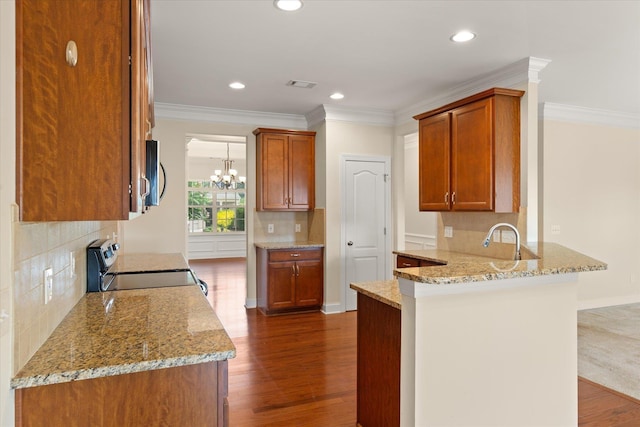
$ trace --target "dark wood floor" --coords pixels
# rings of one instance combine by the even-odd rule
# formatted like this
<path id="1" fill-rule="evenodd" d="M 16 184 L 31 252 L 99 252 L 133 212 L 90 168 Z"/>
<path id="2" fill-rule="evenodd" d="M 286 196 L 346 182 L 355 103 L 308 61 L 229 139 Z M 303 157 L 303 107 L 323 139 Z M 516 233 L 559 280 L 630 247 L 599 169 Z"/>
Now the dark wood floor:
<path id="1" fill-rule="evenodd" d="M 356 312 L 327 315 L 315 313 L 268 317 L 261 315 L 254 309 L 245 310 L 246 286 L 246 268 L 244 259 L 223 260 L 191 260 L 190 264 L 200 278 L 209 284 L 209 300 L 236 346 L 237 357 L 229 361 L 229 387 L 230 425 L 234 427 L 285 426 L 327 427 L 356 426 Z M 640 427 L 640 401 L 578 377 L 579 427 Z"/>

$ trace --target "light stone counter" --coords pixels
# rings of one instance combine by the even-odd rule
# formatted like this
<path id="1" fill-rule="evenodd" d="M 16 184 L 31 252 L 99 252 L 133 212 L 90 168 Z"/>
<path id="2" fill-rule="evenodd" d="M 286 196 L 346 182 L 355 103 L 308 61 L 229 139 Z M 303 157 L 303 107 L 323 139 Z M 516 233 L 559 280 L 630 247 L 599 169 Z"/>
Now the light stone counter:
<path id="1" fill-rule="evenodd" d="M 270 250 L 275 249 L 293 249 L 316 248 L 323 248 L 325 244 L 306 241 L 300 242 L 255 242 L 254 245 L 259 248 Z"/>
<path id="2" fill-rule="evenodd" d="M 529 277 L 606 270 L 607 264 L 557 244 L 553 243 L 529 243 L 523 249 L 523 257 L 530 258 L 518 261 L 499 259 L 439 250 L 401 251 L 395 251 L 394 253 L 427 260 L 446 263 L 442 266 L 401 268 L 394 271 L 394 276 L 417 282 L 440 285 L 456 284 Z"/>
<path id="3" fill-rule="evenodd" d="M 235 347 L 213 310 L 197 286 L 171 287 L 86 294 L 70 312 L 43 345 L 11 381 L 11 388 L 23 388 L 165 368 L 225 360 L 235 357 Z"/>
<path id="4" fill-rule="evenodd" d="M 534 259 L 514 261 L 434 249 L 426 250 L 393 251 L 394 254 L 446 264 L 441 266 L 413 267 L 397 269 L 393 272 L 395 276 L 422 283 L 441 285 L 480 282 L 494 280 L 602 270 L 607 268 L 606 264 L 554 243 L 535 243 L 523 248 L 528 257 Z M 402 297 L 397 280 L 350 283 L 351 288 L 372 298 L 401 310 Z"/>
<path id="5" fill-rule="evenodd" d="M 167 271 L 182 270 L 186 270 L 190 269 L 189 265 L 184 257 L 181 253 L 127 253 L 119 255 L 111 269 L 114 272 L 122 273 L 127 272 Z"/>

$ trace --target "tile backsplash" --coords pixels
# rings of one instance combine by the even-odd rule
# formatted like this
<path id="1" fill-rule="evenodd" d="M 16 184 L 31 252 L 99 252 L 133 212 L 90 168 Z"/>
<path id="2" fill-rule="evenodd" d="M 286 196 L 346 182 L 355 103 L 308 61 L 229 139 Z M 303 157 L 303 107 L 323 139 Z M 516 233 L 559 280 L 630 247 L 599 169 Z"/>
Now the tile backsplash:
<path id="1" fill-rule="evenodd" d="M 83 295 L 86 289 L 86 260 L 85 247 L 93 240 L 110 236 L 117 232 L 117 221 L 84 221 L 73 222 L 25 223 L 13 222 L 14 244 L 14 279 L 13 288 L 15 321 L 14 330 L 14 372 L 18 371 L 30 358 Z M 53 269 L 53 298 L 45 305 L 44 278 L 44 271 L 47 267 Z"/>
<path id="2" fill-rule="evenodd" d="M 525 244 L 527 240 L 526 231 L 526 208 L 520 207 L 520 213 L 511 213 L 499 214 L 487 212 L 443 212 L 438 215 L 438 224 L 437 247 L 440 249 L 483 256 L 512 259 L 516 245 L 509 243 L 503 243 L 492 241 L 488 248 L 483 247 L 482 243 L 491 227 L 497 223 L 507 222 L 517 227 L 521 237 L 521 243 Z M 444 237 L 444 226 L 452 227 L 453 237 Z"/>

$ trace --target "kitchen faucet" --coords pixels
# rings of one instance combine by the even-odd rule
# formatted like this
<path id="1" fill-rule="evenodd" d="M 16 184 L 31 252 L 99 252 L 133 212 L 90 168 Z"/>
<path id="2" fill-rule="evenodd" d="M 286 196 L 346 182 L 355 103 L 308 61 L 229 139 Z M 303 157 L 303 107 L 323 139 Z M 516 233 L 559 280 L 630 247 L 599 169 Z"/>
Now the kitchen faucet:
<path id="1" fill-rule="evenodd" d="M 491 227 L 483 243 L 484 248 L 488 247 L 491 241 L 491 238 L 495 230 L 500 227 L 506 227 L 511 229 L 514 231 L 516 238 L 516 251 L 514 259 L 517 260 L 521 260 L 520 241 L 520 236 L 518 231 L 516 227 L 511 224 L 507 223 L 498 223 Z"/>

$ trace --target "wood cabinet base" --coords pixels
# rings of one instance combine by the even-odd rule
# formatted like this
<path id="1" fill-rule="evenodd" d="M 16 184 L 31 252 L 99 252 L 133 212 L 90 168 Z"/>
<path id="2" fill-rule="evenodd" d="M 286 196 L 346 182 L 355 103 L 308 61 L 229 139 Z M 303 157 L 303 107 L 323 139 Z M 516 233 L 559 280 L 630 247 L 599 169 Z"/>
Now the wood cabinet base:
<path id="1" fill-rule="evenodd" d="M 158 425 L 213 426 L 228 426 L 227 390 L 227 361 L 220 361 L 106 377 L 20 389 L 15 392 L 16 426 L 20 427 L 49 425 L 54 426 L 108 426 L 119 427 L 127 425 L 148 426 Z"/>
<path id="2" fill-rule="evenodd" d="M 365 427 L 388 426 L 400 426 L 400 358 L 401 336 L 401 311 L 395 308 L 362 294 L 358 292 L 357 329 L 357 421 L 359 426 Z"/>

